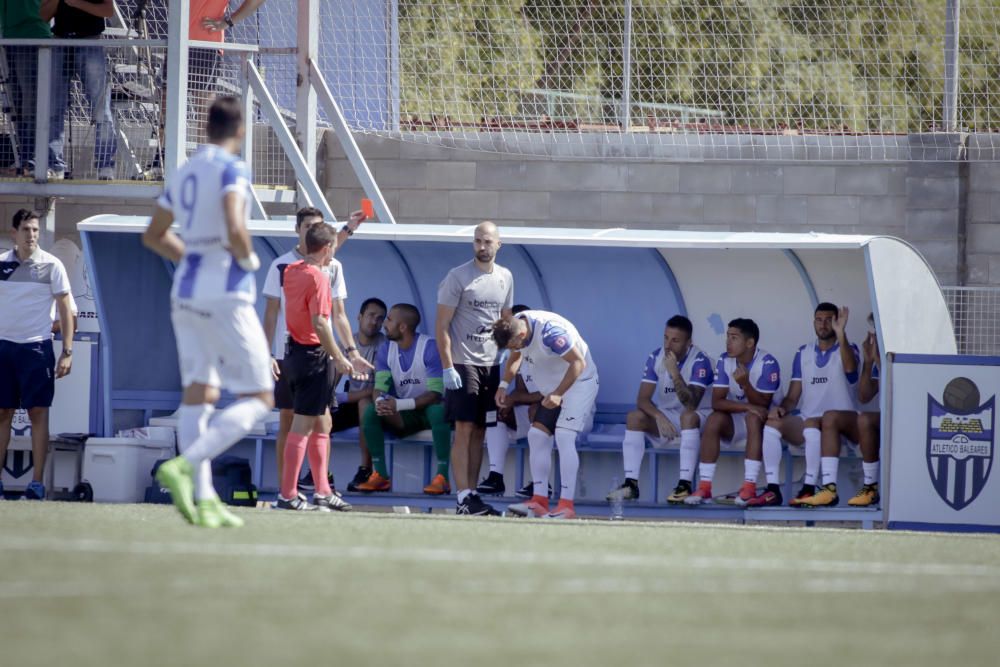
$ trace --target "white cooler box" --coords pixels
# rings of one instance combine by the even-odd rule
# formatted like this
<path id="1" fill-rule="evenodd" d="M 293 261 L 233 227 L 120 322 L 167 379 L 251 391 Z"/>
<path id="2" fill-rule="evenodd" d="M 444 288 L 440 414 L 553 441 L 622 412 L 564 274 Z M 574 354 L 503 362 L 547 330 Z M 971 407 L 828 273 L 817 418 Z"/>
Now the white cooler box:
<path id="1" fill-rule="evenodd" d="M 138 438 L 91 438 L 86 442 L 82 475 L 84 480 L 92 485 L 95 502 L 139 503 L 143 501 L 146 488 L 152 483 L 151 470 L 156 461 L 174 456 L 174 443 Z"/>

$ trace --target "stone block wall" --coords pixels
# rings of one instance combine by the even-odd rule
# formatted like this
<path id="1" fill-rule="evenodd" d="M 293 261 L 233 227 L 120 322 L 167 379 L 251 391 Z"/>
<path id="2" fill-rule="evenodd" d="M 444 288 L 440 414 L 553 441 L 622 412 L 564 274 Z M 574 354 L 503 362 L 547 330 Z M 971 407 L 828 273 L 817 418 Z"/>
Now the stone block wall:
<path id="1" fill-rule="evenodd" d="M 1000 283 L 1000 164 L 960 162 L 965 139 L 962 135 L 942 135 L 934 140 L 934 154 L 928 154 L 926 137 L 917 137 L 925 161 L 845 162 L 754 162 L 746 160 L 605 160 L 600 157 L 566 159 L 503 154 L 401 141 L 370 135 L 358 135 L 357 142 L 398 222 L 470 225 L 488 219 L 507 226 L 623 227 L 637 229 L 854 233 L 897 236 L 911 243 L 925 255 L 943 285 Z M 321 184 L 337 214 L 357 207 L 363 191 L 333 133 L 327 133 L 321 164 Z"/>

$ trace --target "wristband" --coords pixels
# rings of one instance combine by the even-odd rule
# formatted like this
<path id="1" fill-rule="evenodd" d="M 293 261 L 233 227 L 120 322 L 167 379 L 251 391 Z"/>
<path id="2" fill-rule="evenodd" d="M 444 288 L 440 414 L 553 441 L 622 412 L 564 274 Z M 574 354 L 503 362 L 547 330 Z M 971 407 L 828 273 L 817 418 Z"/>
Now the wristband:
<path id="1" fill-rule="evenodd" d="M 504 390 L 508 388 L 510 383 L 502 379 L 499 383 L 498 388 Z"/>
<path id="2" fill-rule="evenodd" d="M 226 16 L 224 18 L 224 22 L 228 25 L 229 29 L 234 27 L 234 23 L 231 17 L 230 16 Z"/>
<path id="3" fill-rule="evenodd" d="M 253 251 L 251 251 L 250 256 L 243 258 L 238 258 L 237 263 L 245 272 L 256 272 L 260 267 L 260 262 L 257 254 Z"/>
<path id="4" fill-rule="evenodd" d="M 415 399 L 411 398 L 396 398 L 396 408 L 397 412 L 409 411 L 415 409 Z"/>

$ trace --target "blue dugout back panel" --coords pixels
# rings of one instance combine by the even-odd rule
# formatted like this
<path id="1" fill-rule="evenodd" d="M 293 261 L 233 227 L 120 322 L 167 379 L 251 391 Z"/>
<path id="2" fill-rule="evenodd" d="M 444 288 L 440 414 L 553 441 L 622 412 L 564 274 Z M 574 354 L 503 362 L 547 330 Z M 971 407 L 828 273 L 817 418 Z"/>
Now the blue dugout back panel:
<path id="1" fill-rule="evenodd" d="M 761 345 L 780 359 L 786 387 L 795 349 L 813 338 L 812 313 L 818 299 L 848 304 L 852 310 L 849 337 L 860 343 L 866 331 L 865 318 L 877 299 L 865 247 L 869 237 L 816 237 L 808 235 L 699 235 L 676 232 L 633 233 L 617 230 L 614 238 L 589 230 L 509 230 L 501 230 L 504 243 L 497 260 L 512 271 L 515 281 L 515 302 L 558 312 L 573 321 L 589 343 L 601 375 L 600 403 L 621 405 L 634 402 L 645 357 L 661 343 L 664 321 L 676 313 L 688 314 L 695 326 L 695 342 L 714 358 L 723 351 L 725 326 L 732 317 L 753 317 L 762 328 Z M 106 390 L 106 416 L 144 396 L 176 405 L 180 384 L 169 314 L 169 291 L 173 267 L 142 247 L 141 236 L 146 220 L 103 215 L 80 224 L 101 318 L 104 371 L 111 380 Z M 433 333 L 437 287 L 449 269 L 472 258 L 471 227 L 365 225 L 336 255 L 344 267 L 348 291 L 346 309 L 353 324 L 362 300 L 375 295 L 387 303 L 410 302 L 421 308 L 424 332 Z M 296 244 L 290 221 L 253 222 L 254 241 L 263 266 L 256 276 L 260 290 L 270 261 Z M 258 298 L 258 311 L 263 314 L 263 297 Z M 901 252 L 914 253 L 901 243 Z"/>

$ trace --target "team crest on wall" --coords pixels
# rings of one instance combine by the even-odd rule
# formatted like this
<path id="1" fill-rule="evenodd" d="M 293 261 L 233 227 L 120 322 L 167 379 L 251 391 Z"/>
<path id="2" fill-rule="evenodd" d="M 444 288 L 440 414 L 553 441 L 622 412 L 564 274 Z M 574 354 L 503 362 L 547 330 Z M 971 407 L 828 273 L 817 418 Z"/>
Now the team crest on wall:
<path id="1" fill-rule="evenodd" d="M 959 377 L 950 381 L 944 389 L 941 403 L 928 393 L 927 440 L 927 463 L 930 476 L 935 489 L 942 500 L 958 512 L 975 500 L 985 486 L 991 472 L 995 446 L 995 395 L 982 403 L 978 387 L 971 379 Z"/>

